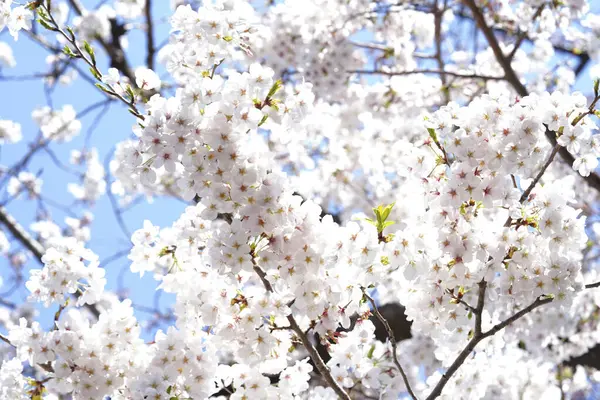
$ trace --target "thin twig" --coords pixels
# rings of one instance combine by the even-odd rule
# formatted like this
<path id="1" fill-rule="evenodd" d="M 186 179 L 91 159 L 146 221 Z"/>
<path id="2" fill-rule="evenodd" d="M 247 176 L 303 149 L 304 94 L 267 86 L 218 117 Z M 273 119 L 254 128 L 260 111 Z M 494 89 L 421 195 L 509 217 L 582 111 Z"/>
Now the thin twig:
<path id="1" fill-rule="evenodd" d="M 82 51 L 72 30 L 69 29 L 68 35 L 58 24 L 51 12 L 44 6 L 42 6 L 46 12 L 53 26 L 53 29 L 66 39 L 69 44 L 73 47 L 76 57 L 82 59 L 91 69 L 97 77 L 101 80 L 103 76 L 102 72 L 98 68 L 94 58 L 90 54 L 90 57 L 86 56 L 87 50 L 86 52 Z M 145 118 L 138 110 L 135 104 L 135 97 L 131 96 L 129 100 L 115 90 L 111 85 L 106 84 L 102 91 L 111 95 L 120 100 L 128 106 L 131 113 L 139 119 L 144 120 Z M 130 76 L 128 75 L 130 82 L 134 81 L 133 75 L 129 72 Z M 102 40 L 101 43 L 105 43 Z"/>
<path id="2" fill-rule="evenodd" d="M 388 337 L 392 347 L 392 356 L 394 363 L 402 376 L 404 382 L 408 392 L 412 399 L 417 400 L 417 397 L 412 389 L 407 376 L 397 357 L 397 343 L 393 331 L 388 322 L 384 317 L 379 311 L 375 302 L 374 299 L 367 294 L 364 288 L 362 290 L 363 295 L 368 299 L 372 307 L 373 312 L 375 315 L 384 326 L 386 330 Z"/>
<path id="3" fill-rule="evenodd" d="M 450 295 L 451 296 L 453 300 L 463 305 L 472 312 L 475 312 L 476 308 L 472 306 L 465 301 L 454 294 L 450 289 L 446 289 L 446 293 Z"/>
<path id="4" fill-rule="evenodd" d="M 14 347 L 14 345 L 10 342 L 8 338 L 1 334 L 0 335 L 0 340 L 2 340 L 3 341 L 9 345 Z"/>

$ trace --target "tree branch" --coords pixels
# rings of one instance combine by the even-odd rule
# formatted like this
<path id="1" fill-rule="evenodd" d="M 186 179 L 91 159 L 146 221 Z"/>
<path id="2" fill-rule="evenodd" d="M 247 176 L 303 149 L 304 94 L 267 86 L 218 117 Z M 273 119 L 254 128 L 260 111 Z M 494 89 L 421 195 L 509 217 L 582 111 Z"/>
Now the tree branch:
<path id="1" fill-rule="evenodd" d="M 531 304 L 500 323 L 496 325 L 486 332 L 481 333 L 481 311 L 478 315 L 476 313 L 476 320 L 475 333 L 472 338 L 443 375 L 427 398 L 425 400 L 432 400 L 438 397 L 449 380 L 457 371 L 477 345 L 484 339 L 489 337 L 516 321 L 536 308 L 542 305 L 552 302 L 553 298 L 548 297 L 544 298 L 540 296 Z M 480 283 L 480 287 L 478 305 L 483 304 L 482 298 L 485 293 L 485 286 Z M 483 305 L 480 310 L 483 311 Z"/>
<path id="2" fill-rule="evenodd" d="M 478 284 L 479 289 L 478 294 L 478 300 L 476 308 L 474 313 L 475 315 L 475 325 L 474 336 L 477 337 L 482 335 L 482 315 L 484 307 L 485 300 L 485 296 L 487 285 L 486 281 L 482 279 Z"/>
<path id="3" fill-rule="evenodd" d="M 146 63 L 148 68 L 154 70 L 154 60 L 155 46 L 153 22 L 151 8 L 151 0 L 146 0 L 144 10 L 146 22 L 147 34 L 147 52 Z"/>
<path id="4" fill-rule="evenodd" d="M 420 73 L 428 73 L 442 75 L 442 74 L 459 78 L 470 79 L 495 80 L 505 80 L 505 77 L 495 76 L 488 76 L 476 74 L 465 74 L 449 71 L 445 71 L 429 69 L 416 69 L 409 71 L 402 71 L 394 72 L 390 71 L 374 70 L 350 70 L 346 72 L 350 73 L 376 75 L 394 76 L 409 75 Z"/>
<path id="5" fill-rule="evenodd" d="M 394 363 L 398 369 L 402 377 L 406 387 L 409 394 L 412 399 L 417 400 L 417 397 L 411 387 L 410 383 L 406 374 L 397 357 L 397 344 L 394 333 L 390 326 L 388 322 L 379 311 L 375 302 L 372 297 L 367 294 L 364 288 L 362 290 L 363 294 L 369 301 L 372 307 L 374 313 L 379 320 L 383 325 L 387 333 L 390 342 L 392 346 L 392 356 Z"/>

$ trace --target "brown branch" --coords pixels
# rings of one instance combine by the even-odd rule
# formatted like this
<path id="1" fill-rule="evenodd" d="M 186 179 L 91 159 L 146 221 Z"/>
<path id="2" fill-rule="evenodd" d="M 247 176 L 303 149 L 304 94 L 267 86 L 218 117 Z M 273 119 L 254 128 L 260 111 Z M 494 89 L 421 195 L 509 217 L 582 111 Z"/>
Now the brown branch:
<path id="1" fill-rule="evenodd" d="M 155 46 L 153 22 L 151 8 L 151 0 L 146 0 L 144 10 L 146 22 L 147 38 L 147 52 L 146 63 L 148 68 L 154 70 L 154 60 Z"/>
<path id="2" fill-rule="evenodd" d="M 4 225 L 16 240 L 18 241 L 26 248 L 41 262 L 41 258 L 43 257 L 45 251 L 44 247 L 27 232 L 8 212 L 4 207 L 0 206 L 0 224 Z"/>
<path id="3" fill-rule="evenodd" d="M 505 80 L 505 77 L 495 76 L 490 76 L 475 74 L 465 74 L 449 71 L 444 71 L 429 69 L 417 69 L 409 71 L 397 71 L 399 72 L 376 70 L 350 70 L 346 72 L 350 73 L 376 75 L 394 76 L 409 75 L 420 73 L 428 74 L 427 73 L 442 75 L 443 74 L 459 78 L 470 79 L 495 80 Z"/>
<path id="4" fill-rule="evenodd" d="M 394 333 L 390 326 L 388 322 L 379 311 L 375 302 L 374 299 L 367 294 L 364 288 L 362 290 L 363 295 L 368 299 L 372 307 L 374 313 L 379 320 L 383 325 L 387 333 L 390 342 L 392 347 L 392 356 L 394 363 L 398 369 L 402 377 L 406 387 L 409 394 L 412 399 L 417 400 L 417 397 L 411 387 L 407 376 L 397 357 L 397 344 Z"/>
<path id="5" fill-rule="evenodd" d="M 578 77 L 590 60 L 589 54 L 586 52 L 581 52 L 581 50 L 575 47 L 569 47 L 568 45 L 554 42 L 552 45 L 555 51 L 577 57 L 579 60 L 579 64 L 574 72 L 576 77 Z M 497 25 L 492 28 L 494 32 L 503 35 L 514 35 L 517 33 L 507 28 L 504 28 Z M 464 12 L 462 8 L 454 10 L 454 15 L 460 18 L 472 21 L 473 20 L 472 16 Z M 525 36 L 522 39 L 532 43 L 533 41 L 524 31 Z"/>
<path id="6" fill-rule="evenodd" d="M 0 334 L 0 340 L 1 340 L 9 345 L 14 347 L 7 337 L 3 336 L 5 335 Z"/>
<path id="7" fill-rule="evenodd" d="M 438 397 L 449 380 L 465 361 L 470 354 L 482 340 L 491 336 L 516 321 L 536 308 L 542 305 L 552 302 L 554 298 L 543 298 L 540 296 L 531 304 L 500 323 L 496 325 L 486 332 L 481 333 L 481 313 L 479 313 L 479 320 L 476 313 L 476 329 L 474 335 L 440 379 L 426 400 L 432 400 Z M 485 293 L 485 285 L 480 285 L 480 297 L 478 300 L 478 310 L 479 308 L 479 302 L 483 303 L 482 297 Z M 479 334 L 477 327 L 479 323 Z M 484 309 L 482 305 L 481 311 Z"/>
<path id="8" fill-rule="evenodd" d="M 585 288 L 588 289 L 599 287 L 600 287 L 600 281 L 590 284 L 585 285 Z"/>
<path id="9" fill-rule="evenodd" d="M 470 9 L 474 19 L 488 42 L 494 54 L 497 61 L 502 68 L 505 74 L 505 78 L 515 89 L 520 96 L 527 96 L 528 92 L 527 90 L 515 72 L 511 65 L 509 60 L 505 57 L 503 53 L 492 29 L 487 24 L 483 14 L 476 4 L 474 0 L 463 0 L 463 3 Z"/>
<path id="10" fill-rule="evenodd" d="M 486 281 L 482 279 L 478 284 L 479 289 L 478 294 L 478 300 L 476 308 L 474 313 L 475 315 L 475 325 L 474 336 L 481 336 L 482 332 L 482 315 L 484 307 L 486 289 L 487 285 Z"/>
<path id="11" fill-rule="evenodd" d="M 335 380 L 332 376 L 328 368 L 319 354 L 308 338 L 304 331 L 299 326 L 292 314 L 287 316 L 290 327 L 300 339 L 303 345 L 308 352 L 317 369 L 330 387 L 332 388 L 339 397 L 345 400 L 351 400 L 350 396 L 345 391 Z M 268 292 L 274 292 L 272 285 L 266 278 L 266 274 L 257 263 L 254 255 L 252 255 L 253 268 L 261 280 Z"/>

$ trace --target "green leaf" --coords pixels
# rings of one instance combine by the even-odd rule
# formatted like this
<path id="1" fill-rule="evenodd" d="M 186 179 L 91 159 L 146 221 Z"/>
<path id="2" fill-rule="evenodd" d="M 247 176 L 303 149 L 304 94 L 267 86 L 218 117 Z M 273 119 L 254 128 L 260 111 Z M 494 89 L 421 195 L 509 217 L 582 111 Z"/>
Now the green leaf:
<path id="1" fill-rule="evenodd" d="M 108 87 L 100 83 L 95 83 L 95 86 L 104 92 L 110 95 L 114 95 L 115 93 Z M 143 125 L 142 128 L 144 128 Z"/>
<path id="2" fill-rule="evenodd" d="M 365 294 L 364 293 L 359 302 L 359 306 L 360 305 L 367 303 L 368 300 Z"/>
<path id="3" fill-rule="evenodd" d="M 434 128 L 427 128 L 429 135 L 433 140 L 437 142 L 437 136 Z"/>
<path id="4" fill-rule="evenodd" d="M 55 32 L 59 30 L 57 29 L 45 20 L 41 18 L 37 19 L 38 23 L 48 30 Z"/>
<path id="5" fill-rule="evenodd" d="M 222 38 L 224 39 L 222 40 L 225 40 L 226 42 L 230 42 L 234 39 L 233 38 L 232 36 L 226 36 Z"/>
<path id="6" fill-rule="evenodd" d="M 84 48 L 86 52 L 90 55 L 92 62 L 93 65 L 96 65 L 96 61 L 94 51 L 90 44 L 86 41 L 84 41 Z"/>
<path id="7" fill-rule="evenodd" d="M 369 218 L 364 218 L 365 221 L 375 226 L 377 226 L 377 222 Z"/>
<path id="8" fill-rule="evenodd" d="M 67 45 L 66 44 L 63 48 L 63 52 L 68 56 L 72 58 L 78 58 L 79 56 L 74 53 L 71 48 Z"/>
<path id="9" fill-rule="evenodd" d="M 133 90 L 131 86 L 129 84 L 126 88 L 126 91 L 130 97 L 130 101 L 131 99 L 132 103 L 135 98 L 135 95 Z"/>
<path id="10" fill-rule="evenodd" d="M 97 80 L 101 80 L 102 79 L 101 75 L 97 72 L 95 68 L 91 67 L 89 69 L 92 74 Z"/>
<path id="11" fill-rule="evenodd" d="M 267 120 L 268 119 L 268 115 L 264 115 L 262 119 L 261 120 L 258 125 L 259 127 L 263 125 Z"/>
<path id="12" fill-rule="evenodd" d="M 69 33 L 72 41 L 76 40 L 75 39 L 75 35 L 72 28 L 70 27 L 66 27 L 67 32 Z"/>
<path id="13" fill-rule="evenodd" d="M 392 204 L 386 206 L 383 210 L 382 216 L 382 220 L 385 221 L 389 216 L 389 215 L 395 204 L 396 203 L 392 203 Z"/>
<path id="14" fill-rule="evenodd" d="M 367 354 L 367 358 L 371 359 L 373 355 L 375 349 L 375 345 L 372 345 L 369 350 Z"/>
<path id="15" fill-rule="evenodd" d="M 394 221 L 387 221 L 387 217 L 388 218 L 395 204 L 394 203 L 387 205 L 380 205 L 377 207 L 372 209 L 376 217 L 376 222 L 370 220 L 369 222 L 376 226 L 378 233 L 382 233 L 385 228 L 395 223 Z"/>
<path id="16" fill-rule="evenodd" d="M 282 81 L 278 79 L 278 80 L 274 82 L 268 93 L 267 98 L 269 98 L 273 97 L 282 86 Z"/>

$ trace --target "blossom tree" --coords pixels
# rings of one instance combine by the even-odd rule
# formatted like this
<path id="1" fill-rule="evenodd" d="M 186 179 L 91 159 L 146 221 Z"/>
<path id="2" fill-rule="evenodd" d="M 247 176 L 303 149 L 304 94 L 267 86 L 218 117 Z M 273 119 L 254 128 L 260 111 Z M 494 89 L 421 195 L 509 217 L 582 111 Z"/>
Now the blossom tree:
<path id="1" fill-rule="evenodd" d="M 0 43 L 0 88 L 9 82 L 42 86 L 47 104 L 29 111 L 39 133 L 27 132 L 10 102 L 0 108 L 0 247 L 3 288 L 0 294 L 0 400 L 31 399 L 423 399 L 596 399 L 600 376 L 600 282 L 597 271 L 600 228 L 600 138 L 596 124 L 600 89 L 600 11 L 592 0 L 501 0 L 311 0 L 115 1 L 39 0 L 22 3 L 0 0 L 0 35 L 13 37 Z M 121 231 L 128 240 L 124 248 L 95 249 L 95 220 L 113 224 L 99 235 Z M 26 74 L 17 55 L 24 42 L 34 44 L 47 63 Z M 110 151 L 103 150 L 102 132 L 93 133 L 103 118 L 121 135 Z M 168 304 L 137 302 L 136 290 L 166 293 Z M 126 273 L 156 283 L 124 288 L 121 279 Z M 77 100 L 55 104 L 61 92 L 79 84 Z M 144 206 L 143 219 L 130 230 L 129 210 Z M 168 209 L 175 217 L 163 227 L 155 222 Z M 71 205 L 50 200 L 66 188 Z M 126 258 L 126 270 L 113 270 L 108 264 Z M 33 167 L 44 156 L 44 171 Z M 1 90 L 7 100 L 20 95 Z M 83 145 L 75 144 L 86 128 Z"/>

